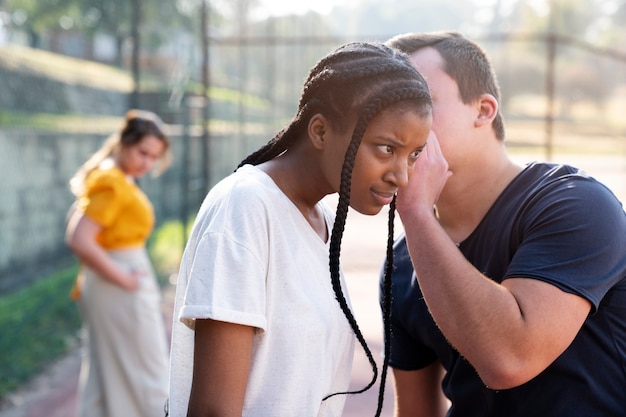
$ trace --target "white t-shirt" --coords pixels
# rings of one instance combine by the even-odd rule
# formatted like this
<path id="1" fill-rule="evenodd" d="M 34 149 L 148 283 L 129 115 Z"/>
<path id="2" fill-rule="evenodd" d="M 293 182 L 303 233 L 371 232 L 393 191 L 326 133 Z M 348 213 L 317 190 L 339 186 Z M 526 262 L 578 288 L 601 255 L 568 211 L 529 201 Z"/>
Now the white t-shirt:
<path id="1" fill-rule="evenodd" d="M 252 365 L 245 398 L 243 416 L 292 417 L 341 416 L 346 395 L 338 395 L 321 402 L 326 395 L 348 390 L 354 350 L 354 335 L 335 297 L 330 280 L 329 263 L 329 244 L 322 241 L 300 212 L 267 174 L 253 166 L 244 166 L 215 186 L 203 202 L 184 253 L 177 284 L 171 351 L 170 417 L 186 416 L 192 378 L 194 347 L 193 327 L 197 318 L 207 318 L 256 327 L 253 345 Z M 323 211 L 330 234 L 334 215 L 321 201 L 318 206 Z"/>

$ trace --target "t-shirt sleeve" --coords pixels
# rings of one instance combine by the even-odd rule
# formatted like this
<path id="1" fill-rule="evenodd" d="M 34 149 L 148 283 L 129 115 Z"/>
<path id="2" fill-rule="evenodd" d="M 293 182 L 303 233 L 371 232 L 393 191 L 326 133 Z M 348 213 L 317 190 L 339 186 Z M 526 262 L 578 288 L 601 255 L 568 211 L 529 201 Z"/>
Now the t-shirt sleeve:
<path id="1" fill-rule="evenodd" d="M 391 323 L 392 329 L 390 343 L 391 341 L 391 350 L 389 364 L 392 368 L 410 371 L 411 370 L 418 370 L 426 367 L 437 360 L 437 355 L 432 349 L 421 343 L 405 328 L 402 322 L 392 316 Z"/>
<path id="2" fill-rule="evenodd" d="M 591 178 L 577 177 L 563 180 L 545 192 L 543 196 L 537 196 L 537 202 L 531 204 L 525 213 L 526 221 L 520 222 L 525 228 L 522 232 L 523 242 L 515 254 L 504 278 L 525 277 L 538 279 L 552 284 L 567 292 L 577 294 L 589 300 L 593 305 L 593 310 L 597 309 L 602 298 L 622 277 L 620 273 L 623 269 L 624 259 L 623 255 L 626 233 L 626 218 L 623 208 L 611 191 Z"/>
<path id="3" fill-rule="evenodd" d="M 219 186 L 209 194 L 208 202 L 202 206 L 183 257 L 181 273 L 185 290 L 183 302 L 178 317 L 184 324 L 193 329 L 195 319 L 210 319 L 252 326 L 263 330 L 267 327 L 266 312 L 266 304 L 269 245 L 268 213 L 266 205 L 272 203 L 266 201 L 261 191 L 256 190 L 254 184 L 247 186 L 236 186 L 223 192 Z"/>
<path id="4" fill-rule="evenodd" d="M 123 182 L 125 179 L 116 175 L 111 172 L 94 172 L 94 177 L 89 179 L 86 184 L 86 190 L 85 194 L 80 200 L 80 205 L 86 216 L 104 227 L 111 226 L 113 222 L 117 219 L 124 204 L 125 195 Z"/>
<path id="5" fill-rule="evenodd" d="M 195 250 L 195 255 L 189 269 L 184 302 L 178 318 L 190 328 L 194 328 L 194 320 L 205 318 L 251 326 L 266 330 L 265 305 L 265 271 L 259 259 L 247 248 L 226 234 L 213 232 L 203 235 Z"/>

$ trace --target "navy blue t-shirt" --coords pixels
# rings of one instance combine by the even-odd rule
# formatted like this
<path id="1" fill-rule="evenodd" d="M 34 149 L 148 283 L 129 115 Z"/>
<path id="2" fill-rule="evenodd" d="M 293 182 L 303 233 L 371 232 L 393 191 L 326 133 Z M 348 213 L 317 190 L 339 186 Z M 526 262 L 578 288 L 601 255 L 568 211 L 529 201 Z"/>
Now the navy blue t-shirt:
<path id="1" fill-rule="evenodd" d="M 454 417 L 490 416 L 497 417 L 593 417 L 626 416 L 626 216 L 621 204 L 605 186 L 573 167 L 546 163 L 529 164 L 506 188 L 471 235 L 458 246 L 460 250 L 477 269 L 498 283 L 510 277 L 534 278 L 553 284 L 564 291 L 580 295 L 592 303 L 592 312 L 568 349 L 537 377 L 518 387 L 498 391 L 487 388 L 473 368 L 446 340 L 429 314 L 414 273 L 403 236 L 395 243 L 393 284 L 391 353 L 389 366 L 404 370 L 417 370 L 439 360 L 447 371 L 443 383 L 443 391 L 453 404 L 447 416 Z"/>

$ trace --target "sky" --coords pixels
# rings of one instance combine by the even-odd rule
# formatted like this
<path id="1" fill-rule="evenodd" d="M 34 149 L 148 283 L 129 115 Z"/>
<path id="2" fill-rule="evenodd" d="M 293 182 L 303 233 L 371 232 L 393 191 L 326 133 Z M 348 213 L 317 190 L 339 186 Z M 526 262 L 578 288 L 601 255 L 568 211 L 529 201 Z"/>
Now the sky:
<path id="1" fill-rule="evenodd" d="M 277 15 L 300 14 L 305 13 L 310 10 L 315 11 L 321 14 L 328 14 L 334 6 L 343 5 L 356 2 L 359 0 L 312 0 L 308 1 L 296 0 L 261 0 L 267 15 Z"/>
<path id="2" fill-rule="evenodd" d="M 357 3 L 360 0 L 311 0 L 307 1 L 297 0 L 260 0 L 264 7 L 264 14 L 269 15 L 274 15 L 301 14 L 311 10 L 315 11 L 321 14 L 326 14 L 330 12 L 333 6 Z M 548 13 L 550 0 L 527 0 L 528 4 L 541 14 Z M 476 7 L 480 8 L 484 7 L 488 8 L 495 5 L 496 0 L 470 0 Z M 513 2 L 505 0 L 502 3 L 503 12 L 505 15 Z M 605 1 L 607 5 L 618 3 L 615 1 Z M 417 1 L 415 0 L 406 0 L 409 1 Z"/>
<path id="3" fill-rule="evenodd" d="M 343 6 L 348 5 L 357 4 L 362 0 L 258 0 L 261 6 L 254 9 L 254 17 L 259 18 L 265 18 L 269 16 L 277 16 L 295 14 L 303 14 L 309 11 L 313 11 L 323 14 L 328 14 L 336 6 Z M 503 17 L 513 12 L 513 6 L 518 0 L 470 0 L 468 1 L 476 7 L 477 21 L 490 21 L 494 11 L 494 7 L 498 2 L 500 6 L 499 12 Z M 533 8 L 541 17 L 549 13 L 551 0 L 525 0 L 526 4 Z M 601 3 L 603 8 L 614 9 L 620 4 L 622 0 L 605 0 Z M 428 0 L 404 0 L 407 1 L 430 1 Z"/>

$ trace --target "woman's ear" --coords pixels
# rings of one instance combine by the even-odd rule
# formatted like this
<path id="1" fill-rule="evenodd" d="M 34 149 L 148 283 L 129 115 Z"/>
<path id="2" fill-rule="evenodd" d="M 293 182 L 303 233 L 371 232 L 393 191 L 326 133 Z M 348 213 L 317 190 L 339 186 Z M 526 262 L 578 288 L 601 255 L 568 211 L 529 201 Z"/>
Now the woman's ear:
<path id="1" fill-rule="evenodd" d="M 475 126 L 480 127 L 491 123 L 495 118 L 498 112 L 499 105 L 497 99 L 493 95 L 489 94 L 482 94 L 478 100 L 479 110 L 478 116 L 475 122 Z"/>
<path id="2" fill-rule="evenodd" d="M 310 140 L 314 148 L 320 150 L 324 148 L 325 144 L 325 136 L 329 129 L 329 123 L 327 119 L 320 113 L 315 113 L 309 120 L 307 133 Z"/>

